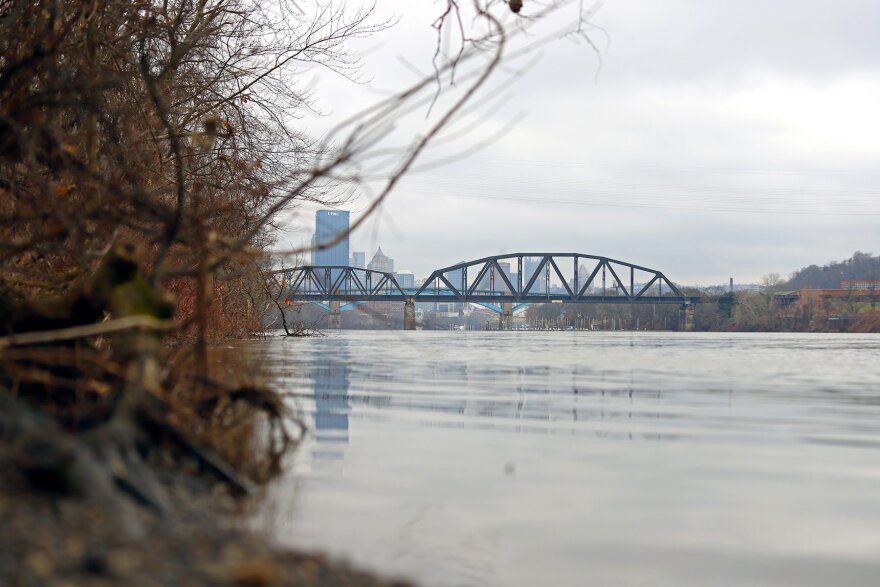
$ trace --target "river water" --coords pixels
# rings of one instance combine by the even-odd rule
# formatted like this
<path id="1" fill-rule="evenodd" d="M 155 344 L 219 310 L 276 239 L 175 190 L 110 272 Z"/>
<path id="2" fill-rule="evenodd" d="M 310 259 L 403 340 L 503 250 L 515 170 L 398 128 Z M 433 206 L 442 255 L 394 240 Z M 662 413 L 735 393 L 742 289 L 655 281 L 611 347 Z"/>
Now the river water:
<path id="1" fill-rule="evenodd" d="M 284 477 L 272 486 L 259 522 L 283 543 L 330 554 L 383 573 L 410 578 L 426 586 L 645 585 L 877 585 L 880 580 L 880 337 L 871 335 L 756 334 L 608 332 L 353 332 L 311 338 L 256 341 L 253 347 L 268 358 L 272 375 L 312 430 Z"/>

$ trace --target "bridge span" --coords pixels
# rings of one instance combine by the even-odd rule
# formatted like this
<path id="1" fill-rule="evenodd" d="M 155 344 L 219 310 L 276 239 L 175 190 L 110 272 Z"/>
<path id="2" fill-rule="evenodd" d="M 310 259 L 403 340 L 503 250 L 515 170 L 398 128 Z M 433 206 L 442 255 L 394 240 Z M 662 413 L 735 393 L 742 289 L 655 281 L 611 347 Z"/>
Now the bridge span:
<path id="1" fill-rule="evenodd" d="M 281 275 L 287 297 L 292 300 L 328 304 L 331 311 L 338 314 L 341 302 L 353 307 L 356 303 L 389 301 L 404 302 L 404 329 L 415 329 L 415 302 L 453 302 L 478 304 L 498 313 L 502 329 L 510 329 L 513 313 L 532 303 L 653 304 L 678 304 L 681 308 L 682 321 L 685 328 L 692 323 L 693 305 L 702 301 L 699 297 L 687 296 L 660 271 L 607 257 L 575 253 L 517 253 L 489 257 L 463 262 L 436 270 L 418 287 L 402 287 L 395 275 L 390 273 L 347 266 L 302 266 L 274 271 L 275 275 Z"/>

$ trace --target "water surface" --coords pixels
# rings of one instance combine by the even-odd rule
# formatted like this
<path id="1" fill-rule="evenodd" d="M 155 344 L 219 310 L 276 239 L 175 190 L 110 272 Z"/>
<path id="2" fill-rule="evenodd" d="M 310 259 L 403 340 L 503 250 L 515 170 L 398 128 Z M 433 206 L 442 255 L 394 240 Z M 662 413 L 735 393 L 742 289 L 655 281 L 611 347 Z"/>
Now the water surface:
<path id="1" fill-rule="evenodd" d="M 273 486 L 261 522 L 283 543 L 323 551 L 382 572 L 412 578 L 427 586 L 480 585 L 877 585 L 880 563 L 880 337 L 871 335 L 714 334 L 614 332 L 380 332 L 336 332 L 325 337 L 252 342 L 268 358 L 279 387 L 287 391 L 313 432 L 292 461 L 290 472 Z"/>

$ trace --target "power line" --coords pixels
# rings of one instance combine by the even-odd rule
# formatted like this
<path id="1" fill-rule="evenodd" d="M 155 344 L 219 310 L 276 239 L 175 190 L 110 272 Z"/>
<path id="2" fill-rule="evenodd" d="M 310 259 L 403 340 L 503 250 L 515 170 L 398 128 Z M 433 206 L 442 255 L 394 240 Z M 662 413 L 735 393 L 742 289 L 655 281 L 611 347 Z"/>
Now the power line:
<path id="1" fill-rule="evenodd" d="M 880 216 L 880 212 L 867 211 L 807 210 L 789 208 L 745 208 L 718 206 L 695 205 L 679 203 L 674 205 L 655 203 L 611 201 L 589 199 L 581 199 L 575 200 L 556 198 L 538 198 L 508 195 L 467 194 L 443 191 L 419 190 L 419 194 L 443 196 L 455 198 L 509 201 L 525 202 L 544 205 L 549 204 L 556 204 L 580 206 L 590 206 L 691 211 L 760 214 L 814 216 Z"/>
<path id="2" fill-rule="evenodd" d="M 628 165 L 598 164 L 591 162 L 510 158 L 490 157 L 475 157 L 470 161 L 483 164 L 492 164 L 546 167 L 585 167 L 600 170 L 616 170 L 629 171 L 638 170 L 704 172 L 731 173 L 765 175 L 856 175 L 873 176 L 880 175 L 880 169 L 873 167 L 866 167 L 857 169 L 845 168 L 819 168 L 815 167 L 797 168 L 792 167 L 784 168 L 737 167 L 716 166 L 632 164 Z"/>

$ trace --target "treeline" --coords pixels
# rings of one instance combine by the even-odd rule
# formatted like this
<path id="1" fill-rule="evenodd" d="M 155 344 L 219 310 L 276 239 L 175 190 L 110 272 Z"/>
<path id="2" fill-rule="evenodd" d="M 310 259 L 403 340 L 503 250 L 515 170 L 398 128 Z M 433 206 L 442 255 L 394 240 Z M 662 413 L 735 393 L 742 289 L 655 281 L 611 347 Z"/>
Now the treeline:
<path id="1" fill-rule="evenodd" d="M 880 280 L 880 255 L 874 256 L 869 253 L 864 253 L 856 251 L 850 258 L 839 262 L 834 261 L 820 267 L 814 264 L 799 270 L 792 274 L 786 285 L 787 289 L 802 289 L 806 288 L 819 289 L 834 289 L 840 287 L 840 282 L 846 280 Z"/>
<path id="2" fill-rule="evenodd" d="M 764 278 L 762 287 L 758 290 L 737 292 L 731 295 L 717 288 L 683 288 L 685 295 L 702 297 L 703 302 L 693 307 L 692 326 L 694 331 L 713 332 L 880 332 L 880 301 L 874 298 L 855 295 L 832 299 L 808 296 L 795 301 L 780 293 L 780 283 L 773 274 Z M 619 304 L 550 304 L 531 305 L 526 311 L 527 324 L 556 328 L 644 330 L 675 331 L 684 329 L 678 304 L 639 305 Z"/>

